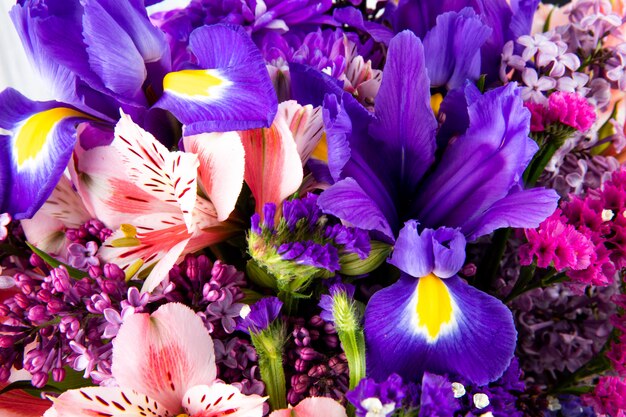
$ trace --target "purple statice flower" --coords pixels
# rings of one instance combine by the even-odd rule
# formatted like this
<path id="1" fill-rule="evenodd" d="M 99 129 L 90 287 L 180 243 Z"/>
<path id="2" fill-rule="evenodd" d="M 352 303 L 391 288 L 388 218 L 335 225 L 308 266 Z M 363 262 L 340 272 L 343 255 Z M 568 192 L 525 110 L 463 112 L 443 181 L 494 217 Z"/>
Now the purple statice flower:
<path id="1" fill-rule="evenodd" d="M 283 303 L 276 297 L 265 297 L 250 306 L 248 313 L 244 309 L 244 313 L 236 328 L 241 331 L 248 333 L 259 333 L 268 328 L 279 316 Z"/>
<path id="2" fill-rule="evenodd" d="M 521 265 L 529 265 L 535 261 L 540 268 L 554 267 L 559 273 L 567 269 L 578 270 L 586 269 L 591 263 L 596 261 L 595 250 L 595 245 L 585 234 L 578 232 L 574 226 L 567 224 L 567 220 L 558 208 L 555 213 L 542 222 L 537 229 L 525 229 L 527 243 L 519 248 L 520 261 Z"/>
<path id="3" fill-rule="evenodd" d="M 490 412 L 495 417 L 521 417 L 525 416 L 524 409 L 518 406 L 520 399 L 524 394 L 526 387 L 522 379 L 522 375 L 516 358 L 514 358 L 508 368 L 500 378 L 488 385 L 480 386 L 469 384 L 462 379 L 456 380 L 453 384 L 454 397 L 458 399 L 458 410 L 461 415 L 478 417 Z"/>
<path id="4" fill-rule="evenodd" d="M 257 214 L 253 215 L 251 221 L 252 226 L 248 239 L 249 252 L 256 263 L 261 266 L 275 278 L 279 285 L 287 286 L 294 281 L 298 281 L 297 288 L 287 289 L 291 291 L 306 288 L 314 277 L 328 277 L 340 270 L 342 257 L 355 254 L 363 261 L 370 253 L 370 240 L 367 232 L 343 225 L 324 215 L 317 204 L 318 195 L 309 194 L 303 198 L 284 201 L 282 207 L 282 215 L 276 223 L 274 218 L 275 206 L 270 203 L 264 206 L 264 220 Z"/>
<path id="5" fill-rule="evenodd" d="M 292 261 L 296 263 L 311 266 L 317 268 L 322 268 L 331 271 L 336 271 L 340 269 L 339 258 L 337 248 L 330 243 L 322 244 L 309 240 L 310 241 L 284 243 L 278 247 L 277 251 L 283 260 Z"/>
<path id="6" fill-rule="evenodd" d="M 622 378 L 614 376 L 601 376 L 593 392 L 584 396 L 584 400 L 593 407 L 596 412 L 601 415 L 620 416 L 626 412 L 626 381 Z"/>
<path id="7" fill-rule="evenodd" d="M 583 400 L 578 396 L 569 394 L 571 395 L 560 395 L 556 397 L 549 398 L 548 409 L 544 413 L 544 417 L 595 417 L 597 416 L 593 409 L 593 407 L 585 404 Z"/>
<path id="8" fill-rule="evenodd" d="M 334 297 L 341 295 L 347 298 L 347 300 L 352 300 L 355 292 L 355 287 L 350 284 L 338 283 L 330 286 L 329 289 L 329 294 L 325 294 L 321 295 L 318 305 L 322 310 L 320 317 L 325 321 L 333 323 L 334 321 Z"/>
<path id="9" fill-rule="evenodd" d="M 451 383 L 446 377 L 429 373 L 425 373 L 422 379 L 420 402 L 420 417 L 431 416 L 435 416 L 440 417 L 453 415 L 460 407 L 459 401 L 455 398 L 456 396 Z"/>

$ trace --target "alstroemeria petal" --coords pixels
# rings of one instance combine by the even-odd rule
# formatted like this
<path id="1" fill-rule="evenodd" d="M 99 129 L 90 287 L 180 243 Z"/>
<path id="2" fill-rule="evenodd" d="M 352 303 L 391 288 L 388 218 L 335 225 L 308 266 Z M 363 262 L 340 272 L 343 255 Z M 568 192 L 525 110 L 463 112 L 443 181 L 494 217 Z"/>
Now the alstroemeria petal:
<path id="1" fill-rule="evenodd" d="M 186 413 L 191 416 L 198 416 L 203 415 L 216 416 L 227 415 L 231 417 L 262 417 L 265 398 L 255 394 L 251 395 L 244 395 L 234 386 L 217 382 L 212 385 L 201 385 L 192 387 L 185 395 L 182 402 Z"/>
<path id="2" fill-rule="evenodd" d="M 66 245 L 65 228 L 78 228 L 93 217 L 86 210 L 79 196 L 74 190 L 70 181 L 65 176 L 61 176 L 60 180 L 50 196 L 44 204 L 31 219 L 25 219 L 20 222 L 28 241 L 39 249 L 51 254 L 62 255 Z"/>
<path id="3" fill-rule="evenodd" d="M 324 191 L 318 198 L 318 204 L 324 213 L 331 214 L 347 222 L 356 227 L 366 230 L 372 230 L 380 232 L 389 239 L 393 240 L 393 233 L 389 224 L 384 214 L 378 206 L 353 178 L 346 178 L 336 183 L 330 188 Z"/>
<path id="4" fill-rule="evenodd" d="M 269 417 L 316 417 L 320 416 L 329 417 L 347 417 L 346 409 L 336 401 L 330 398 L 322 397 L 310 397 L 304 399 L 296 406 L 290 409 L 277 410 L 271 413 Z"/>
<path id="5" fill-rule="evenodd" d="M 213 383 L 216 377 L 216 371 L 213 342 L 202 320 L 189 308 L 179 303 L 170 303 L 162 306 L 151 315 L 145 313 L 132 315 L 125 319 L 113 344 L 112 373 L 119 385 L 142 393 L 158 401 L 175 414 L 179 412 L 184 395 L 193 386 Z"/>
<path id="6" fill-rule="evenodd" d="M 8 89 L 0 93 L 0 128 L 10 131 L 12 136 L 0 136 L 0 151 L 6 154 L 10 168 L 10 186 L 3 190 L 5 200 L 0 211 L 11 213 L 16 220 L 32 217 L 50 195 L 69 162 L 76 140 L 76 125 L 82 121 L 88 120 L 89 116 L 63 104 L 54 102 L 32 102 L 14 90 Z"/>
<path id="7" fill-rule="evenodd" d="M 324 127 L 322 117 L 322 108 L 310 105 L 302 106 L 293 100 L 279 103 L 276 118 L 284 120 L 292 133 L 303 165 L 308 161 L 322 137 L 324 132 Z"/>
<path id="8" fill-rule="evenodd" d="M 190 34 L 189 47 L 197 59 L 197 69 L 185 69 L 167 74 L 163 80 L 164 94 L 155 105 L 172 112 L 186 127 L 186 134 L 191 135 L 213 131 L 236 131 L 269 126 L 274 118 L 277 108 L 277 98 L 260 52 L 243 28 L 220 24 L 198 28 Z"/>
<path id="9" fill-rule="evenodd" d="M 244 179 L 245 159 L 245 152 L 239 134 L 235 132 L 227 132 L 225 133 L 208 133 L 192 136 L 186 136 L 183 140 L 186 151 L 196 154 L 200 161 L 199 170 L 202 184 L 207 195 L 216 208 L 219 222 L 227 219 L 234 208 L 242 188 Z"/>
<path id="10" fill-rule="evenodd" d="M 22 390 L 11 390 L 0 396 L 0 414 L 4 417 L 41 417 L 47 409 L 51 407 L 52 403 L 50 401 L 35 397 Z M 5 388 L 5 384 L 0 384 L 0 388 Z"/>
<path id="11" fill-rule="evenodd" d="M 394 186 L 406 190 L 413 191 L 424 174 L 435 159 L 435 133 L 437 123 L 430 104 L 430 82 L 425 64 L 424 51 L 421 41 L 408 30 L 395 36 L 390 42 L 383 80 L 377 96 L 375 109 L 376 119 L 370 126 L 369 131 L 372 137 L 377 139 L 377 150 L 380 163 L 386 164 L 387 174 Z"/>
<path id="12" fill-rule="evenodd" d="M 429 31 L 424 39 L 424 50 L 428 74 L 432 86 L 446 86 L 449 90 L 462 85 L 466 79 L 473 81 L 480 76 L 480 49 L 492 31 L 489 27 L 482 23 L 480 19 L 471 8 L 465 8 L 458 12 L 450 12 L 439 15 L 435 26 Z"/>
<path id="13" fill-rule="evenodd" d="M 124 389 L 117 387 L 87 387 L 66 391 L 53 401 L 53 406 L 44 413 L 43 417 L 69 417 L 104 416 L 145 417 L 147 408 L 152 411 L 151 417 L 166 417 L 176 413 L 181 408 L 180 403 L 174 408 L 168 409 L 161 403 L 143 394 L 130 389 Z"/>
<path id="14" fill-rule="evenodd" d="M 283 119 L 276 119 L 270 128 L 249 130 L 240 132 L 245 152 L 245 179 L 255 198 L 257 213 L 262 213 L 262 209 L 265 204 L 271 202 L 278 206 L 289 196 L 298 190 L 303 178 L 303 168 L 292 133 Z"/>
<path id="15" fill-rule="evenodd" d="M 368 373 L 376 379 L 383 379 L 395 372 L 409 380 L 416 380 L 426 371 L 441 374 L 457 374 L 478 385 L 482 385 L 499 378 L 508 366 L 513 355 L 516 343 L 516 332 L 511 312 L 501 301 L 468 285 L 456 276 L 444 280 L 432 275 L 416 279 L 405 274 L 398 282 L 376 293 L 368 303 L 365 314 L 365 329 L 368 357 Z"/>

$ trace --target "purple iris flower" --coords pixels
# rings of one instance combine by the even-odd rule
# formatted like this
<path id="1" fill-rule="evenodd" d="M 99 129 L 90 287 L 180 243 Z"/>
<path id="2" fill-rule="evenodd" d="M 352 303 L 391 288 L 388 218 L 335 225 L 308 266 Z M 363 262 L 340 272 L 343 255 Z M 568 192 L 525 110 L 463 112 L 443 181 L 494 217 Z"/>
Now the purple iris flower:
<path id="1" fill-rule="evenodd" d="M 369 301 L 365 314 L 365 332 L 367 348 L 368 374 L 376 379 L 381 379 L 392 373 L 397 373 L 407 380 L 416 380 L 425 372 L 459 375 L 475 384 L 482 385 L 499 378 L 508 367 L 514 354 L 517 336 L 511 311 L 499 300 L 469 285 L 456 275 L 465 262 L 465 239 L 458 229 L 440 228 L 436 230 L 425 229 L 419 234 L 417 221 L 409 221 L 400 232 L 390 262 L 401 270 L 401 279 L 394 284 L 377 292 Z"/>
<path id="2" fill-rule="evenodd" d="M 530 33 L 533 16 L 540 0 L 452 0 L 430 1 L 401 0 L 397 2 L 387 2 L 384 18 L 389 21 L 396 33 L 408 29 L 412 31 L 419 37 L 424 39 L 428 32 L 439 23 L 440 16 L 449 12 L 459 12 L 466 8 L 470 8 L 479 15 L 481 21 L 493 31 L 480 50 L 481 60 L 480 73 L 488 75 L 491 80 L 497 78 L 502 49 L 505 43 L 509 41 Z M 456 49 L 456 53 L 463 53 L 462 42 Z M 473 33 L 469 30 L 464 33 L 470 37 L 470 44 Z"/>
<path id="3" fill-rule="evenodd" d="M 311 68 L 292 67 L 292 90 L 299 100 L 317 105 L 323 104 L 328 146 L 328 170 L 334 184 L 320 195 L 318 202 L 323 211 L 363 229 L 373 231 L 380 238 L 392 243 L 404 221 L 418 218 L 422 227 L 437 228 L 441 226 L 460 228 L 469 241 L 503 227 L 535 227 L 555 210 L 558 198 L 554 191 L 541 188 L 523 190 L 522 174 L 537 149 L 536 143 L 528 137 L 530 117 L 514 84 L 489 91 L 483 95 L 469 83 L 460 94 L 457 129 L 466 128 L 457 136 L 436 139 L 437 121 L 430 105 L 430 85 L 421 41 L 410 32 L 402 32 L 391 41 L 381 86 L 373 115 L 342 91 L 335 81 Z"/>
<path id="4" fill-rule="evenodd" d="M 170 51 L 165 36 L 149 19 L 142 0 L 118 1 L 108 0 L 23 0 L 13 7 L 10 13 L 32 64 L 48 83 L 56 101 L 33 102 L 10 88 L 0 93 L 0 129 L 9 131 L 10 135 L 0 135 L 0 212 L 8 212 L 16 219 L 30 218 L 48 198 L 68 164 L 78 136 L 82 147 L 87 148 L 107 144 L 113 139 L 113 126 L 119 118 L 120 108 L 140 125 L 166 139 L 173 133 L 170 126 L 165 129 L 163 110 L 171 111 L 185 127 L 185 134 L 190 135 L 211 131 L 230 131 L 269 126 L 277 109 L 277 98 L 260 52 L 242 27 L 226 25 L 202 26 L 188 35 L 188 61 L 172 63 Z"/>

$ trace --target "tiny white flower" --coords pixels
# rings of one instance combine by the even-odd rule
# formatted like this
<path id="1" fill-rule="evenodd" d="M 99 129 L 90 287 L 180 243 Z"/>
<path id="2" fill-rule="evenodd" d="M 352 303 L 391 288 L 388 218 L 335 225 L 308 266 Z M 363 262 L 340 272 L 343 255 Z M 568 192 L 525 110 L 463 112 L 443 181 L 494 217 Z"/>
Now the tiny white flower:
<path id="1" fill-rule="evenodd" d="M 249 305 L 245 304 L 244 305 L 241 309 L 239 314 L 242 319 L 244 319 L 249 315 L 251 311 L 251 307 Z"/>
<path id="2" fill-rule="evenodd" d="M 490 403 L 489 399 L 487 395 L 483 393 L 475 393 L 473 397 L 473 401 L 476 408 L 481 409 L 486 408 Z"/>
<path id="3" fill-rule="evenodd" d="M 548 396 L 547 401 L 548 399 L 548 403 L 547 407 L 549 411 L 557 411 L 562 409 L 561 405 L 557 397 Z"/>
<path id="4" fill-rule="evenodd" d="M 522 74 L 522 80 L 526 86 L 522 91 L 522 99 L 525 101 L 531 100 L 537 103 L 544 103 L 547 101 L 547 97 L 542 92 L 556 88 L 556 81 L 549 77 L 543 76 L 539 78 L 538 74 L 534 69 L 526 68 Z"/>
<path id="5" fill-rule="evenodd" d="M 390 413 L 395 410 L 395 403 L 390 403 L 383 405 L 379 398 L 371 397 L 367 398 L 361 402 L 361 406 L 367 410 L 367 413 L 365 417 L 386 417 Z"/>
<path id="6" fill-rule="evenodd" d="M 608 209 L 604 209 L 601 214 L 602 220 L 605 222 L 612 220 L 614 216 L 614 212 L 613 211 Z"/>
<path id="7" fill-rule="evenodd" d="M 463 384 L 457 382 L 453 382 L 452 385 L 452 390 L 454 394 L 454 397 L 457 398 L 463 397 L 466 393 L 466 390 Z"/>

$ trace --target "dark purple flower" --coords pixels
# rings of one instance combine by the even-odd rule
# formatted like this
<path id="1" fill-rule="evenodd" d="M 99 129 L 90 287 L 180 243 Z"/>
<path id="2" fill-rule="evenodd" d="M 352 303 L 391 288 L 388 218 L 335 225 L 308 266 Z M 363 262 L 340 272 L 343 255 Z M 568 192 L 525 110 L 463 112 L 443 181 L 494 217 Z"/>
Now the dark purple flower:
<path id="1" fill-rule="evenodd" d="M 501 227 L 535 227 L 555 210 L 558 197 L 554 191 L 540 188 L 524 190 L 520 182 L 523 172 L 537 149 L 536 143 L 528 137 L 529 115 L 514 84 L 489 91 L 483 95 L 469 84 L 459 96 L 459 113 L 465 112 L 467 123 L 453 117 L 456 123 L 465 124 L 456 139 L 444 138 L 437 143 L 436 136 L 437 123 L 430 104 L 429 78 L 425 64 L 424 50 L 419 39 L 406 31 L 395 37 L 390 44 L 384 79 L 377 97 L 375 115 L 371 114 L 325 76 L 310 70 L 299 74 L 292 69 L 291 74 L 301 84 L 294 93 L 299 100 L 316 105 L 323 104 L 328 144 L 328 167 L 335 183 L 320 195 L 318 202 L 322 210 L 364 230 L 369 230 L 392 242 L 403 222 L 409 219 L 418 219 L 423 227 L 459 227 L 470 241 Z M 438 146 L 442 150 L 441 157 L 435 158 Z"/>
<path id="2" fill-rule="evenodd" d="M 259 333 L 269 327 L 279 316 L 283 303 L 276 297 L 266 297 L 251 305 L 249 313 L 238 323 L 236 328 L 247 333 Z"/>
<path id="3" fill-rule="evenodd" d="M 368 303 L 365 313 L 365 332 L 368 360 L 368 374 L 376 378 L 383 378 L 392 373 L 397 373 L 410 381 L 420 377 L 426 372 L 441 374 L 457 374 L 476 384 L 485 384 L 499 378 L 509 366 L 515 350 L 517 334 L 511 312 L 501 301 L 469 285 L 455 274 L 463 267 L 465 259 L 465 239 L 458 229 L 442 228 L 435 230 L 425 229 L 419 234 L 416 221 L 411 221 L 401 230 L 389 263 L 399 268 L 402 273 L 399 281 L 375 293 Z"/>

